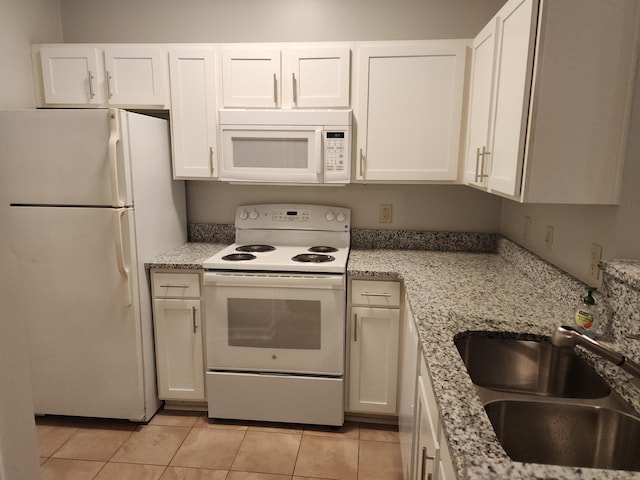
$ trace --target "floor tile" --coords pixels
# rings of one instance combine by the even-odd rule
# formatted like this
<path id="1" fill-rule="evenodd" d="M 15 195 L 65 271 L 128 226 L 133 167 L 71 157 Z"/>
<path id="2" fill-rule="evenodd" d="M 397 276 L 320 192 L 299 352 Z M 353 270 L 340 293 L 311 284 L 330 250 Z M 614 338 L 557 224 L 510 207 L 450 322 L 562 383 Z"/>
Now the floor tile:
<path id="1" fill-rule="evenodd" d="M 54 453 L 53 457 L 60 458 L 101 461 L 108 461 L 133 432 L 129 430 L 115 429 L 83 429 L 78 430 L 63 446 Z"/>
<path id="2" fill-rule="evenodd" d="M 233 430 L 244 431 L 248 430 L 247 424 L 231 420 L 226 421 L 222 420 L 210 419 L 205 416 L 201 416 L 195 423 L 194 427 L 199 428 L 203 428 L 223 430 Z"/>
<path id="3" fill-rule="evenodd" d="M 167 465 L 171 460 L 178 449 L 188 434 L 190 429 L 186 427 L 173 427 L 148 425 L 139 428 L 135 433 L 134 431 L 115 454 L 111 461 L 122 463 L 136 463 L 154 465 Z"/>
<path id="4" fill-rule="evenodd" d="M 249 430 L 246 434 L 231 469 L 235 471 L 253 472 L 292 475 L 296 461 L 302 436 L 300 434 L 276 433 Z"/>
<path id="5" fill-rule="evenodd" d="M 241 443 L 245 435 L 245 431 L 225 430 L 220 430 L 201 428 L 193 428 L 171 462 L 171 466 L 191 467 L 224 470 L 229 470 L 237 453 Z"/>
<path id="6" fill-rule="evenodd" d="M 94 479 L 96 475 L 105 464 L 104 462 L 98 462 L 78 460 L 60 459 L 55 459 L 51 458 L 40 467 L 40 480 L 89 480 Z"/>
<path id="7" fill-rule="evenodd" d="M 399 443 L 399 434 L 396 427 L 371 425 L 364 425 L 360 427 L 360 440 Z"/>
<path id="8" fill-rule="evenodd" d="M 402 465 L 399 446 L 394 443 L 374 441 L 364 441 L 360 440 L 360 447 L 358 477 L 359 480 L 402 480 Z"/>
<path id="9" fill-rule="evenodd" d="M 358 440 L 326 437 L 303 436 L 294 472 L 295 476 L 315 477 L 339 480 L 353 480 L 357 479 L 358 457 Z"/>
<path id="10" fill-rule="evenodd" d="M 225 480 L 290 480 L 292 476 L 288 475 L 271 474 L 265 473 L 245 472 L 241 472 L 231 471 Z M 304 479 L 307 480 L 313 480 L 311 479 Z"/>
<path id="11" fill-rule="evenodd" d="M 95 478 L 95 480 L 159 480 L 164 471 L 165 466 L 136 464 L 118 463 L 107 463 L 105 466 Z"/>
<path id="12" fill-rule="evenodd" d="M 36 427 L 39 451 L 39 455 L 43 457 L 49 457 L 65 443 L 70 439 L 72 435 L 78 431 L 76 427 L 42 424 L 37 424 Z"/>
<path id="13" fill-rule="evenodd" d="M 180 467 L 175 467 L 169 466 L 163 475 L 160 480 L 226 480 L 228 471 L 224 470 L 216 470 Z"/>
<path id="14" fill-rule="evenodd" d="M 149 425 L 176 426 L 193 427 L 200 418 L 204 418 L 200 412 L 181 411 L 169 410 L 161 410 L 153 417 L 149 423 Z"/>

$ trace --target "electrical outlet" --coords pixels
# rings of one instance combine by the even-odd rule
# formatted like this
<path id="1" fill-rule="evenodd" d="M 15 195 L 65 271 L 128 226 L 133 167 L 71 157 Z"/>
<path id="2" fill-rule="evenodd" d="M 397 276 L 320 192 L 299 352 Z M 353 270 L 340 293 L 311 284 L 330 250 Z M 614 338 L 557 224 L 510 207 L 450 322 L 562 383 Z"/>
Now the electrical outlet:
<path id="1" fill-rule="evenodd" d="M 532 220 L 530 216 L 524 216 L 524 221 L 523 236 L 525 240 L 529 240 L 531 231 L 531 224 Z"/>
<path id="2" fill-rule="evenodd" d="M 546 226 L 545 241 L 545 248 L 548 252 L 552 252 L 554 230 L 553 226 L 549 225 Z"/>
<path id="3" fill-rule="evenodd" d="M 600 269 L 598 264 L 602 257 L 602 248 L 600 245 L 593 243 L 591 247 L 590 254 L 590 262 L 589 273 L 590 277 L 594 279 L 598 279 L 600 274 Z"/>
<path id="4" fill-rule="evenodd" d="M 381 204 L 380 207 L 380 217 L 379 219 L 380 223 L 392 223 L 392 221 L 393 211 L 392 213 L 393 208 L 392 204 Z"/>

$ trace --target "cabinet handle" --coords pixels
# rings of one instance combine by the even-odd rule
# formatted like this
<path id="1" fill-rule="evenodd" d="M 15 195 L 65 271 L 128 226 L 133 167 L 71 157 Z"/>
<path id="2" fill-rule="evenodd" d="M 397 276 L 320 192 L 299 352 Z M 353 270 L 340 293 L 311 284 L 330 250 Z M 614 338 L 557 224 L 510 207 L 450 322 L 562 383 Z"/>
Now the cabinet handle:
<path id="1" fill-rule="evenodd" d="M 363 154 L 363 150 L 361 147 L 360 152 L 360 166 L 359 164 L 360 170 L 360 175 L 364 180 L 364 168 L 365 158 Z"/>
<path id="2" fill-rule="evenodd" d="M 196 316 L 196 312 L 197 308 L 194 306 L 192 306 L 192 313 L 193 329 L 193 333 L 196 334 L 197 327 Z"/>
<path id="3" fill-rule="evenodd" d="M 432 480 L 432 473 L 426 473 L 426 463 L 428 459 L 433 460 L 435 459 L 435 457 L 427 455 L 427 447 L 423 447 L 422 449 L 421 468 L 421 480 L 425 480 L 425 476 L 426 474 L 428 480 Z"/>
<path id="4" fill-rule="evenodd" d="M 107 91 L 109 100 L 113 96 L 111 86 L 111 81 L 112 77 L 109 71 L 107 71 Z"/>
<path id="5" fill-rule="evenodd" d="M 357 342 L 357 329 L 358 317 L 357 313 L 355 314 L 354 315 L 354 343 Z"/>
<path id="6" fill-rule="evenodd" d="M 379 292 L 381 293 L 373 292 L 363 292 L 359 295 L 364 296 L 383 297 L 391 297 L 391 294 L 386 292 Z"/>
<path id="7" fill-rule="evenodd" d="M 88 78 L 89 94 L 91 99 L 93 99 L 95 96 L 94 87 L 93 89 L 93 85 L 94 75 L 93 74 L 89 69 L 88 74 Z"/>
<path id="8" fill-rule="evenodd" d="M 187 288 L 190 286 L 187 284 L 161 284 L 160 287 L 163 288 Z"/>
<path id="9" fill-rule="evenodd" d="M 490 154 L 490 152 L 486 151 L 486 147 L 484 146 L 481 148 L 483 149 L 477 148 L 476 162 L 475 177 L 475 182 L 478 182 L 485 178 L 489 175 L 484 173 L 485 160 L 485 156 Z"/>
<path id="10" fill-rule="evenodd" d="M 273 75 L 273 86 L 274 88 L 273 93 L 274 103 L 276 107 L 278 103 L 277 100 L 277 77 L 275 72 Z"/>
<path id="11" fill-rule="evenodd" d="M 295 73 L 292 73 L 292 82 L 293 96 L 293 100 L 294 106 L 297 106 L 297 89 Z"/>
<path id="12" fill-rule="evenodd" d="M 213 175 L 215 171 L 214 162 L 214 151 L 212 146 L 209 147 L 210 166 L 210 170 L 212 175 Z"/>

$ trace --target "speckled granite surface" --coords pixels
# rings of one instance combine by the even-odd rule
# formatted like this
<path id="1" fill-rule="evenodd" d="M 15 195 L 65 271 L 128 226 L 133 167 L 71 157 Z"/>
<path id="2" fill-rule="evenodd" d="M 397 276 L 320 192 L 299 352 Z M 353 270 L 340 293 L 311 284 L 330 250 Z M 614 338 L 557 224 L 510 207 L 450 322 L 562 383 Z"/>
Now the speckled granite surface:
<path id="1" fill-rule="evenodd" d="M 452 251 L 389 249 L 395 245 L 424 245 L 424 237 L 411 238 L 406 232 L 394 237 L 385 233 L 378 237 L 384 240 L 384 249 L 352 248 L 347 273 L 354 277 L 374 277 L 403 280 L 415 316 L 426 361 L 429 367 L 445 431 L 459 479 L 481 480 L 490 479 L 629 479 L 640 480 L 640 473 L 511 462 L 498 442 L 481 402 L 453 343 L 455 334 L 467 331 L 503 331 L 515 334 L 550 335 L 557 324 L 570 323 L 576 303 L 582 294 L 584 285 L 510 241 L 496 236 L 492 253 L 467 253 Z M 603 264 L 603 287 L 599 302 L 609 304 L 610 328 L 614 330 L 630 326 L 640 331 L 640 262 L 617 261 Z M 202 261 L 232 242 L 232 238 L 226 243 L 188 243 L 156 258 L 145 265 L 150 268 L 185 269 L 200 269 Z M 618 368 L 592 356 L 588 356 L 596 368 L 617 391 L 640 411 L 640 388 L 630 383 L 627 375 Z M 640 361 L 640 342 L 621 338 L 622 333 L 612 334 L 614 347 Z M 201 230 L 217 240 L 226 229 Z"/>
<path id="2" fill-rule="evenodd" d="M 202 269 L 202 262 L 227 246 L 227 243 L 213 243 L 189 242 L 173 249 L 170 251 L 160 255 L 145 263 L 145 268 L 168 269 Z"/>
<path id="3" fill-rule="evenodd" d="M 351 248 L 367 248 L 421 250 L 446 251 L 473 252 L 495 253 L 497 246 L 498 235 L 491 233 L 461 232 L 441 232 L 419 231 L 358 229 L 351 229 Z"/>
<path id="4" fill-rule="evenodd" d="M 583 285 L 505 239 L 500 239 L 498 247 L 500 254 L 452 253 L 379 249 L 375 250 L 352 249 L 347 273 L 355 276 L 403 279 L 416 320 L 426 361 L 430 371 L 445 431 L 459 478 L 478 479 L 640 479 L 640 473 L 519 463 L 509 459 L 499 443 L 478 396 L 453 342 L 454 335 L 470 330 L 511 332 L 549 336 L 557 324 L 571 322 L 576 299 L 582 293 Z M 625 373 L 597 358 L 590 357 L 597 369 L 618 392 L 640 410 L 640 390 L 630 384 Z"/>

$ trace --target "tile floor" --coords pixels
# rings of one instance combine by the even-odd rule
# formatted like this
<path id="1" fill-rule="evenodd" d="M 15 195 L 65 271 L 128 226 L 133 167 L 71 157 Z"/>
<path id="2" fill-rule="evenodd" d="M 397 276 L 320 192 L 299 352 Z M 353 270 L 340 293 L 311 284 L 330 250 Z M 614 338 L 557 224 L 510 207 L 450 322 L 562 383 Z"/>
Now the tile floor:
<path id="1" fill-rule="evenodd" d="M 41 462 L 41 480 L 130 480 L 369 480 L 402 480 L 398 430 L 391 427 L 347 422 L 341 429 L 307 426 L 267 424 L 253 422 L 223 422 L 208 420 L 205 413 L 169 411 L 162 410 L 145 426 L 123 421 L 53 417 L 41 417 L 36 420 Z"/>

